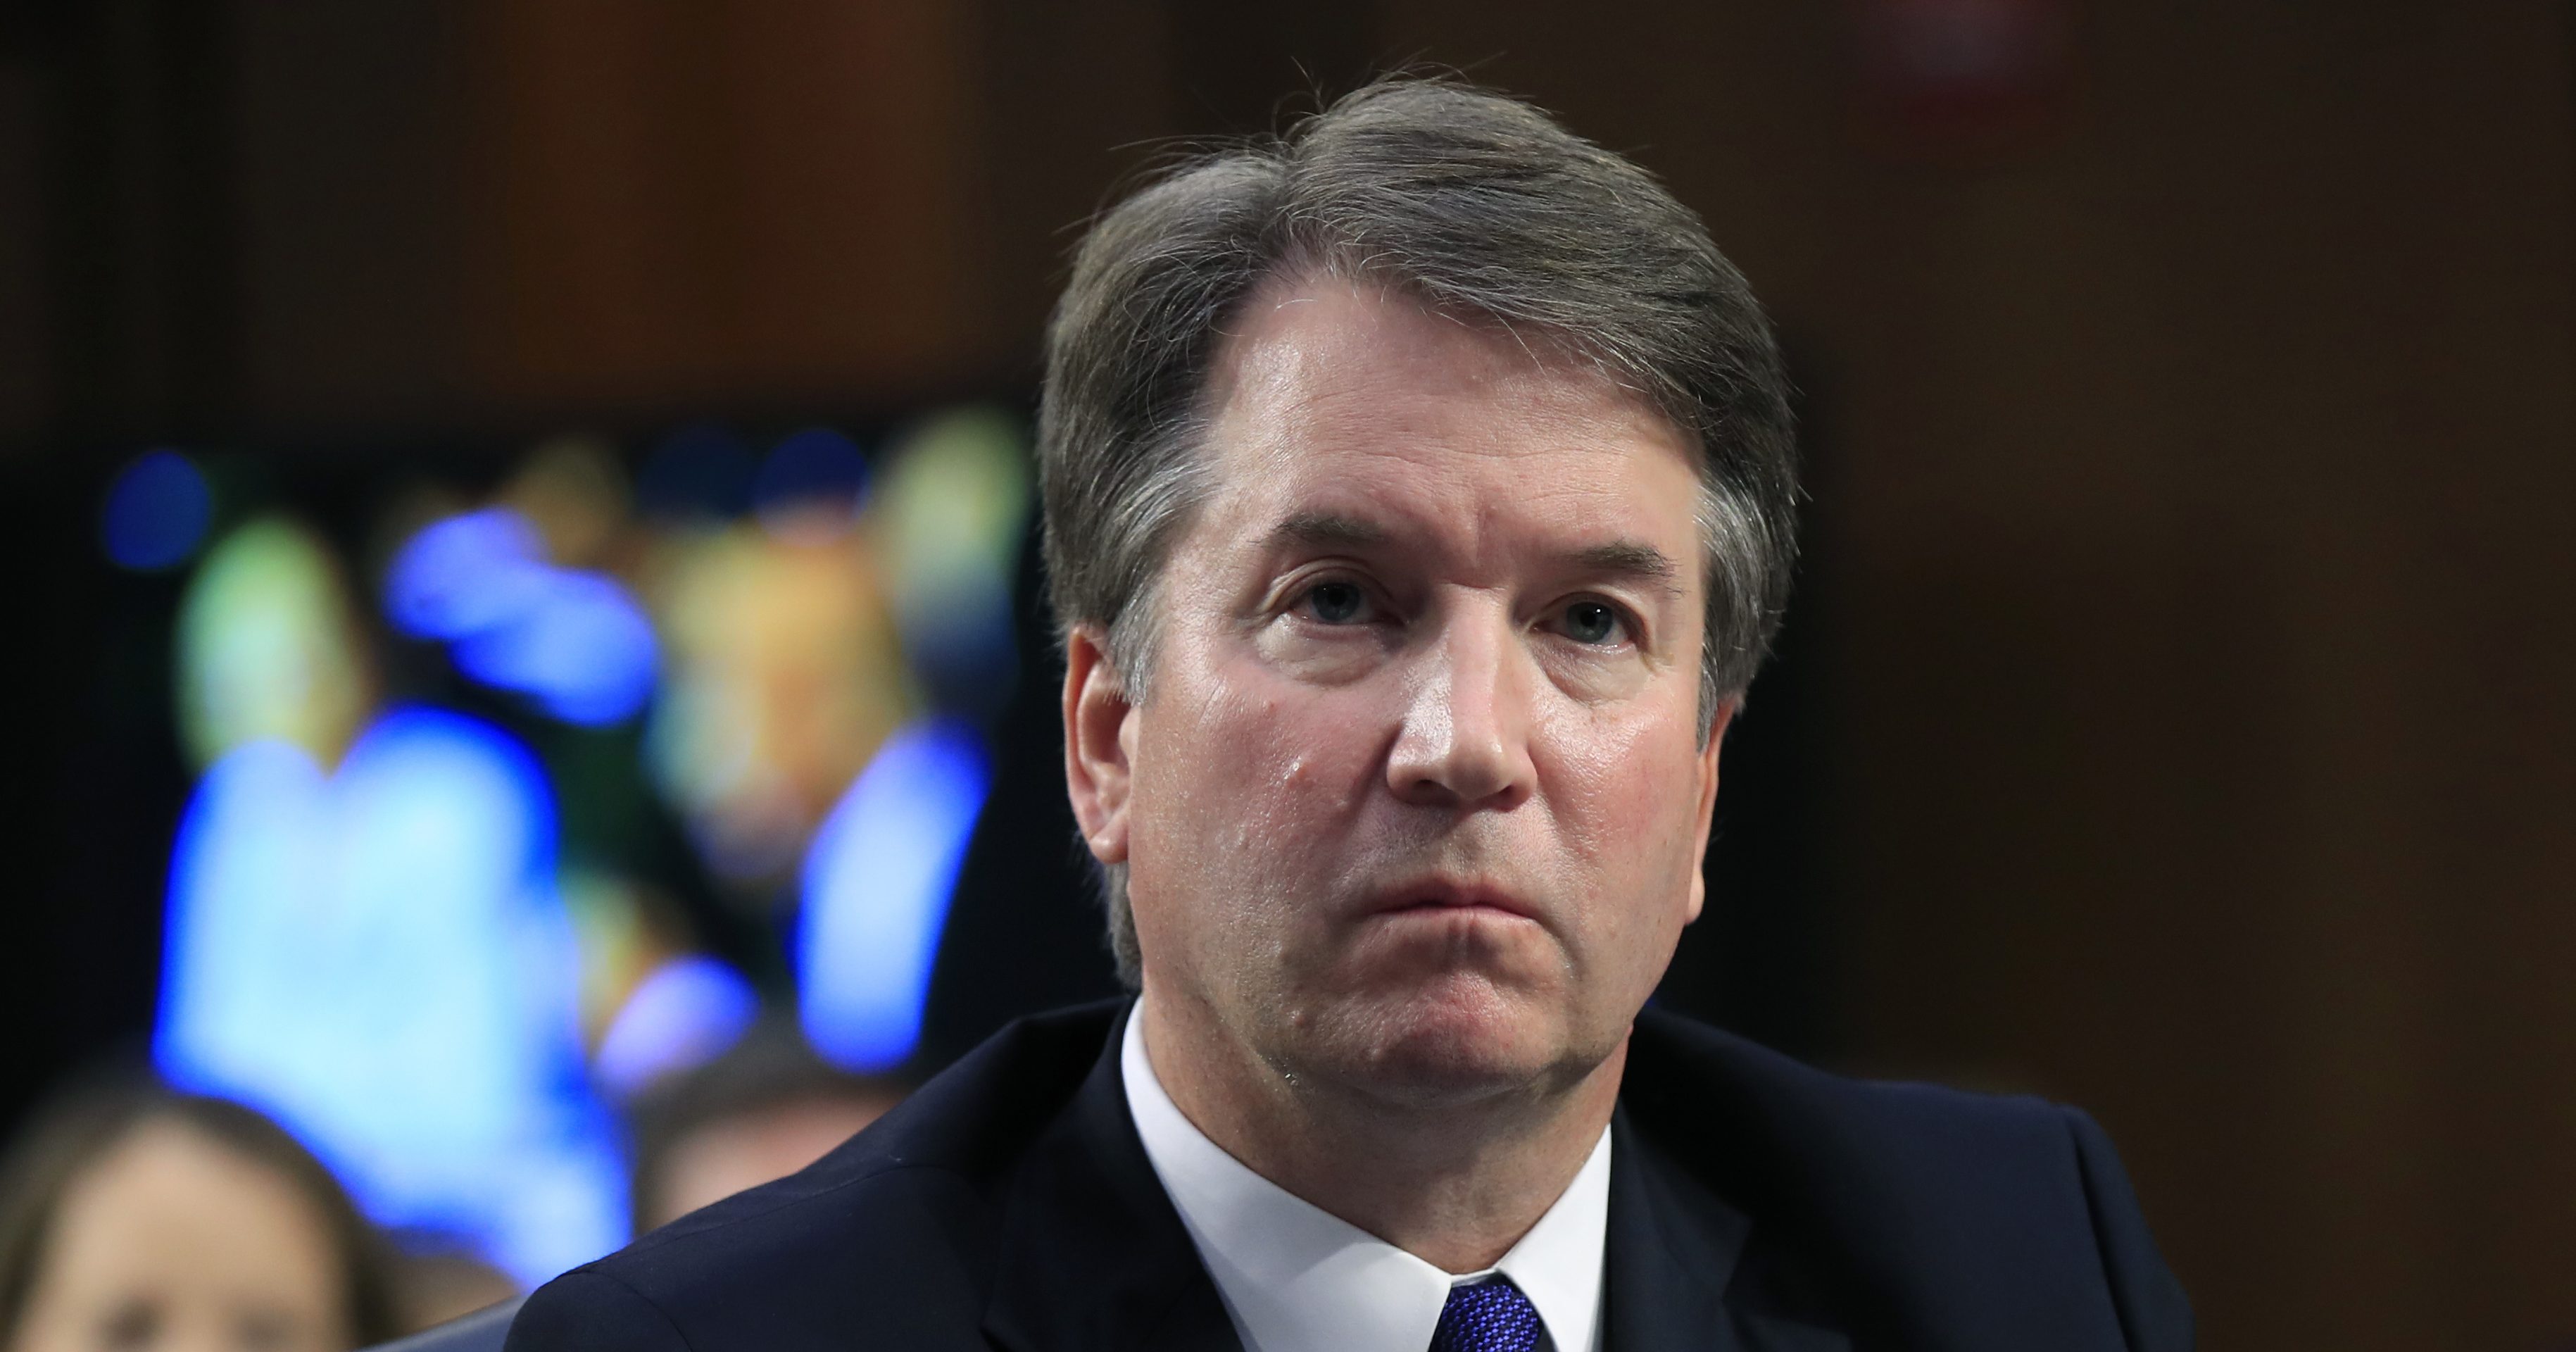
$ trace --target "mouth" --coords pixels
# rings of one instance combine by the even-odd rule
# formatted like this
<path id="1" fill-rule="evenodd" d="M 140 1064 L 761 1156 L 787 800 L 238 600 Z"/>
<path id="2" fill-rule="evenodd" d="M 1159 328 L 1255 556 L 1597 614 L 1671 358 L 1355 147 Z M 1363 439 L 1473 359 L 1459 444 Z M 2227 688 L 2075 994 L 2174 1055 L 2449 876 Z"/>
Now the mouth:
<path id="1" fill-rule="evenodd" d="M 1410 883 L 1378 893 L 1368 911 L 1373 916 L 1475 917 L 1479 916 L 1537 921 L 1537 907 L 1499 886 L 1442 879 L 1431 879 Z"/>

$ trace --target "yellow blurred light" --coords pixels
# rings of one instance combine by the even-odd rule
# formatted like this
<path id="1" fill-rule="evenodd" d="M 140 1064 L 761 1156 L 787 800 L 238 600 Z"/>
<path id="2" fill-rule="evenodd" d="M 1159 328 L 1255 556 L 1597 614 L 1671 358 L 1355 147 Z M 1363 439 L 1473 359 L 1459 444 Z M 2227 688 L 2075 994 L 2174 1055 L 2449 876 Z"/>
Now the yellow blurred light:
<path id="1" fill-rule="evenodd" d="M 301 747 L 325 767 L 334 764 L 355 736 L 371 702 L 370 684 L 340 567 L 311 531 L 282 518 L 263 518 L 238 527 L 211 550 L 190 582 L 181 610 L 177 645 L 179 721 L 188 750 L 201 768 L 247 742 L 274 737 Z"/>
<path id="2" fill-rule="evenodd" d="M 881 521 L 880 552 L 905 614 L 915 615 L 961 599 L 989 599 L 996 586 L 1007 596 L 1029 507 L 1029 475 L 1023 438 L 1016 420 L 996 409 L 970 408 L 945 414 L 926 423 L 904 441 L 883 481 L 875 509 Z"/>
<path id="3" fill-rule="evenodd" d="M 595 437 L 571 433 L 539 444 L 499 493 L 497 502 L 512 508 L 533 523 L 544 540 L 549 560 L 568 566 L 592 566 L 601 561 L 627 523 L 632 505 L 628 480 L 611 444 Z"/>
<path id="4" fill-rule="evenodd" d="M 914 703 L 876 569 L 859 534 L 830 540 L 786 539 L 738 525 L 669 541 L 650 590 L 668 644 L 666 682 L 647 739 L 652 768 L 667 793 L 689 815 L 718 870 L 740 877 L 773 873 L 793 864 L 808 833 L 891 731 L 911 715 Z"/>

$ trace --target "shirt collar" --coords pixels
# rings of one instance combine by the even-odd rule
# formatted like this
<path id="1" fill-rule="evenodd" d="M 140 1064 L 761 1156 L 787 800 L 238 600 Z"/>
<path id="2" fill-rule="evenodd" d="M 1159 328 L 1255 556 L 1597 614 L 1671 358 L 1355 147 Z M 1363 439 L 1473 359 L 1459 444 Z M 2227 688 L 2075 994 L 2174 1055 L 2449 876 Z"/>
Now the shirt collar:
<path id="1" fill-rule="evenodd" d="M 1254 1172 L 1207 1138 L 1167 1097 L 1145 1050 L 1141 1002 L 1127 1019 L 1120 1059 L 1126 1100 L 1147 1155 L 1205 1263 L 1247 1352 L 1369 1352 L 1427 1347 L 1451 1286 L 1499 1273 L 1511 1279 L 1535 1305 L 1556 1352 L 1593 1352 L 1597 1342 L 1610 1171 L 1610 1136 L 1607 1128 L 1573 1181 L 1526 1235 L 1488 1272 L 1453 1275 L 1304 1201 Z"/>

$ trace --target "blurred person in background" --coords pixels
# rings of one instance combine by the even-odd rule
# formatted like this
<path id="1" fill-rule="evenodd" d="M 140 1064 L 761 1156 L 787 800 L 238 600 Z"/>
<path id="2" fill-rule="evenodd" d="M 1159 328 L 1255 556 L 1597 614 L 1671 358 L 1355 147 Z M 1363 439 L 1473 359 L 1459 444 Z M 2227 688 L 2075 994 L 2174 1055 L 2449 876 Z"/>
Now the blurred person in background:
<path id="1" fill-rule="evenodd" d="M 633 1217 L 639 1235 L 744 1190 L 802 1170 L 883 1115 L 903 1097 L 904 1087 L 894 1080 L 844 1073 L 818 1058 L 789 1027 L 761 1025 L 719 1057 L 646 1087 L 630 1110 L 634 1139 Z"/>
<path id="2" fill-rule="evenodd" d="M 514 1302 L 524 1291 L 509 1274 L 467 1250 L 433 1247 L 424 1252 L 397 1254 L 396 1285 L 404 1332 L 426 1329 L 505 1302 Z"/>
<path id="3" fill-rule="evenodd" d="M 251 1108 L 134 1079 L 78 1087 L 39 1112 L 0 1163 L 0 1349 L 13 1352 L 338 1352 L 404 1332 L 390 1252 L 324 1165 L 284 1130 Z"/>

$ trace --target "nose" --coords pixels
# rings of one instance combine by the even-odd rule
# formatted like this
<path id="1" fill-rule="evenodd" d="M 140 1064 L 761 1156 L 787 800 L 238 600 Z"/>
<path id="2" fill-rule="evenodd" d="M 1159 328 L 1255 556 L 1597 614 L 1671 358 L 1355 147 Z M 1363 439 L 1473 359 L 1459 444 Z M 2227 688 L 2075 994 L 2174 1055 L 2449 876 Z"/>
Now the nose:
<path id="1" fill-rule="evenodd" d="M 1423 807 L 1510 809 L 1529 796 L 1535 784 L 1528 742 L 1530 684 L 1526 661 L 1508 616 L 1497 612 L 1456 614 L 1439 628 L 1415 665 L 1410 697 L 1386 767 L 1390 787 L 1400 800 Z"/>

